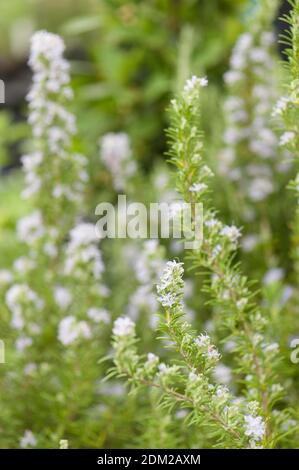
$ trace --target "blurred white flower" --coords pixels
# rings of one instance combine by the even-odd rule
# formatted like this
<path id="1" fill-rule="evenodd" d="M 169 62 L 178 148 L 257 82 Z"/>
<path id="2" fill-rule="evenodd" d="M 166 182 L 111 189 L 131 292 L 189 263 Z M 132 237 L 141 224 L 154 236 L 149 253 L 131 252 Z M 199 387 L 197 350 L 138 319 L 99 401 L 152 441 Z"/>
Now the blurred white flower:
<path id="1" fill-rule="evenodd" d="M 45 232 L 43 222 L 43 218 L 41 213 L 39 210 L 35 210 L 35 211 L 28 215 L 20 219 L 17 224 L 17 235 L 20 241 L 22 241 L 30 245 L 33 244 L 42 237 L 44 236 Z"/>
<path id="2" fill-rule="evenodd" d="M 31 430 L 25 430 L 24 435 L 21 437 L 20 442 L 20 447 L 23 448 L 32 447 L 36 447 L 37 443 L 37 440 L 35 436 Z"/>
<path id="3" fill-rule="evenodd" d="M 217 364 L 213 371 L 213 374 L 216 380 L 217 381 L 226 385 L 227 385 L 231 382 L 232 378 L 232 373 L 230 368 L 221 363 L 219 364 Z"/>
<path id="4" fill-rule="evenodd" d="M 88 309 L 87 314 L 88 317 L 97 323 L 103 322 L 101 323 L 109 324 L 111 320 L 111 316 L 109 312 L 105 309 L 93 307 Z"/>
<path id="5" fill-rule="evenodd" d="M 187 80 L 184 87 L 184 91 L 188 93 L 193 91 L 193 89 L 197 86 L 204 87 L 208 85 L 208 80 L 205 76 L 201 78 L 194 75 L 189 79 Z"/>
<path id="6" fill-rule="evenodd" d="M 136 163 L 131 157 L 132 153 L 129 138 L 127 134 L 123 132 L 117 133 L 112 133 L 112 132 L 103 136 L 100 140 L 100 148 L 101 158 L 107 168 L 112 173 L 114 188 L 117 190 L 121 190 L 125 189 L 127 179 L 136 173 Z"/>
<path id="7" fill-rule="evenodd" d="M 63 318 L 59 324 L 58 331 L 58 339 L 63 345 L 67 346 L 74 342 L 80 338 L 84 338 L 87 339 L 91 338 L 91 329 L 86 321 L 79 321 L 73 316 L 68 316 Z"/>
<path id="8" fill-rule="evenodd" d="M 121 337 L 129 336 L 133 334 L 135 329 L 135 324 L 130 318 L 126 317 L 119 317 L 114 323 L 113 329 L 112 331 L 114 336 Z"/>
<path id="9" fill-rule="evenodd" d="M 61 286 L 56 286 L 54 289 L 54 298 L 56 303 L 62 310 L 66 310 L 71 304 L 73 299 L 72 295 L 69 289 L 66 288 Z"/>
<path id="10" fill-rule="evenodd" d="M 267 285 L 281 281 L 284 275 L 284 270 L 281 268 L 271 268 L 273 269 L 268 270 L 264 276 L 263 278 L 263 282 L 266 286 Z"/>
<path id="11" fill-rule="evenodd" d="M 264 436 L 266 427 L 263 418 L 259 416 L 245 415 L 244 420 L 245 418 L 245 434 L 246 436 L 250 436 L 255 441 L 261 440 Z"/>

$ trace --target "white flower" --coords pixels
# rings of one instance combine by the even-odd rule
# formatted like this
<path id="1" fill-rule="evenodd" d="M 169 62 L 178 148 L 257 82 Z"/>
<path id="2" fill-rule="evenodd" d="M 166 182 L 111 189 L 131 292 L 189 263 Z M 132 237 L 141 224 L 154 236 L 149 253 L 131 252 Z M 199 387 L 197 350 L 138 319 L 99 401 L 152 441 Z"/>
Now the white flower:
<path id="1" fill-rule="evenodd" d="M 32 308 L 32 306 L 38 310 L 40 310 L 43 308 L 44 304 L 43 300 L 39 298 L 39 296 L 25 284 L 14 284 L 6 293 L 5 300 L 8 307 L 12 313 L 12 319 L 11 324 L 13 328 L 19 329 L 23 328 L 24 325 L 23 310 L 25 306 Z"/>
<path id="2" fill-rule="evenodd" d="M 59 444 L 59 448 L 62 449 L 68 449 L 68 440 L 66 439 L 60 439 Z"/>
<path id="3" fill-rule="evenodd" d="M 37 369 L 37 365 L 34 363 L 29 363 L 25 365 L 24 370 L 24 374 L 26 375 L 30 375 L 34 374 L 34 373 Z"/>
<path id="4" fill-rule="evenodd" d="M 63 318 L 59 324 L 58 331 L 58 338 L 61 343 L 66 346 L 74 342 L 78 339 L 83 338 L 89 339 L 91 336 L 91 331 L 89 326 L 87 322 L 83 321 L 77 321 L 74 316 L 68 316 Z"/>
<path id="5" fill-rule="evenodd" d="M 22 336 L 16 340 L 16 347 L 17 351 L 21 352 L 25 350 L 27 347 L 31 346 L 33 342 L 32 339 L 33 338 Z"/>
<path id="6" fill-rule="evenodd" d="M 280 146 L 283 146 L 289 143 L 294 140 L 296 136 L 295 132 L 291 131 L 286 131 L 281 135 L 279 143 Z"/>
<path id="7" fill-rule="evenodd" d="M 140 313 L 147 311 L 151 313 L 150 318 L 151 320 L 155 318 L 154 314 L 158 311 L 158 305 L 156 297 L 152 290 L 152 286 L 150 285 L 143 285 L 139 286 L 136 290 L 131 296 L 129 300 L 127 311 L 128 316 L 136 321 Z"/>
<path id="8" fill-rule="evenodd" d="M 272 31 L 266 31 L 261 34 L 261 42 L 262 46 L 267 47 L 273 45 L 276 39 L 275 36 Z"/>
<path id="9" fill-rule="evenodd" d="M 184 419 L 188 414 L 188 410 L 184 409 L 180 409 L 176 411 L 175 415 L 177 419 Z"/>
<path id="10" fill-rule="evenodd" d="M 274 116 L 278 116 L 282 114 L 287 108 L 288 105 L 290 101 L 290 98 L 288 97 L 281 97 L 276 104 L 273 110 L 272 115 Z"/>
<path id="11" fill-rule="evenodd" d="M 112 381 L 104 383 L 101 386 L 101 392 L 106 395 L 109 396 L 123 396 L 125 393 L 125 387 L 123 383 L 119 382 L 110 382 Z"/>
<path id="12" fill-rule="evenodd" d="M 35 262 L 31 259 L 27 257 L 23 256 L 21 257 L 16 259 L 14 262 L 13 266 L 16 272 L 17 271 L 19 273 L 24 274 L 33 269 L 34 269 L 35 265 Z"/>
<path id="13" fill-rule="evenodd" d="M 107 324 L 109 324 L 111 319 L 111 317 L 109 313 L 106 309 L 102 309 L 94 307 L 93 307 L 88 309 L 87 314 L 88 317 L 97 323 L 101 322 Z"/>
<path id="14" fill-rule="evenodd" d="M 257 48 L 253 48 L 250 52 L 250 59 L 255 62 L 257 63 L 261 63 L 266 62 L 269 60 L 269 56 L 267 52 L 267 51 L 262 48 L 256 47 Z"/>
<path id="15" fill-rule="evenodd" d="M 245 418 L 245 435 L 247 436 L 251 436 L 254 441 L 256 441 L 260 440 L 264 437 L 265 431 L 265 424 L 262 417 L 258 416 L 255 417 L 251 415 L 245 415 L 244 420 Z"/>
<path id="16" fill-rule="evenodd" d="M 166 365 L 165 363 L 160 363 L 158 367 L 160 374 L 160 375 L 164 375 L 170 372 L 171 371 L 171 367 Z"/>
<path id="17" fill-rule="evenodd" d="M 146 240 L 143 245 L 143 248 L 147 255 L 154 255 L 159 247 L 159 243 L 158 240 L 153 239 L 151 240 Z"/>
<path id="18" fill-rule="evenodd" d="M 226 84 L 233 84 L 243 79 L 244 76 L 242 72 L 235 70 L 226 71 L 223 77 Z"/>
<path id="19" fill-rule="evenodd" d="M 70 305 L 72 302 L 73 298 L 71 293 L 67 288 L 60 286 L 56 286 L 54 290 L 54 298 L 56 303 L 62 310 L 66 310 Z"/>
<path id="20" fill-rule="evenodd" d="M 220 235 L 224 235 L 223 236 L 228 238 L 232 243 L 236 243 L 241 234 L 240 230 L 235 226 L 228 226 L 226 225 L 221 229 L 220 234 Z"/>
<path id="21" fill-rule="evenodd" d="M 31 54 L 29 62 L 34 66 L 43 67 L 39 62 L 42 56 L 49 61 L 59 61 L 63 53 L 65 48 L 64 44 L 62 40 L 59 36 L 52 33 L 48 33 L 47 31 L 38 31 L 32 36 L 31 41 Z"/>
<path id="22" fill-rule="evenodd" d="M 289 299 L 293 296 L 294 292 L 294 287 L 290 286 L 291 285 L 286 285 L 283 289 L 283 291 L 281 297 L 281 305 L 283 305 L 288 302 Z"/>
<path id="23" fill-rule="evenodd" d="M 194 183 L 189 189 L 190 192 L 194 192 L 198 193 L 202 192 L 208 188 L 208 186 L 204 183 Z"/>
<path id="24" fill-rule="evenodd" d="M 227 112 L 233 112 L 243 108 L 244 106 L 244 100 L 241 98 L 237 96 L 228 96 L 224 104 L 224 107 Z"/>
<path id="25" fill-rule="evenodd" d="M 244 132 L 243 130 L 236 127 L 228 127 L 225 131 L 223 138 L 225 143 L 228 145 L 234 145 L 244 138 Z"/>
<path id="26" fill-rule="evenodd" d="M 200 347 L 206 347 L 210 345 L 210 337 L 206 334 L 201 334 L 195 339 L 195 343 Z"/>
<path id="27" fill-rule="evenodd" d="M 253 42 L 253 37 L 251 33 L 247 32 L 246 32 L 242 34 L 241 34 L 239 38 L 235 47 L 235 51 L 233 52 L 244 53 L 251 47 L 251 46 Z"/>
<path id="28" fill-rule="evenodd" d="M 80 176 L 87 162 L 85 158 L 78 158 L 76 154 L 71 151 L 71 141 L 76 131 L 75 116 L 65 109 L 64 103 L 72 98 L 72 91 L 70 87 L 69 65 L 63 56 L 65 47 L 62 39 L 57 35 L 43 31 L 38 31 L 32 36 L 29 64 L 33 72 L 33 84 L 27 96 L 30 112 L 28 121 L 32 128 L 33 137 L 38 140 L 36 148 L 41 148 L 38 142 L 41 138 L 43 151 L 36 151 L 22 158 L 23 168 L 25 175 L 26 187 L 22 194 L 25 198 L 34 196 L 38 198 L 38 194 L 44 190 L 44 182 L 46 179 L 48 194 L 74 202 L 79 201 L 84 187 L 80 181 Z M 68 170 L 70 174 L 69 182 L 67 186 L 57 183 L 57 178 L 49 179 L 49 173 L 62 174 L 65 164 L 68 160 Z M 86 182 L 86 173 L 84 178 Z"/>
<path id="29" fill-rule="evenodd" d="M 215 378 L 217 381 L 226 385 L 227 385 L 231 382 L 232 376 L 232 374 L 231 369 L 223 364 L 217 364 L 213 371 L 213 374 Z"/>
<path id="30" fill-rule="evenodd" d="M 230 340 L 225 343 L 223 348 L 225 352 L 230 353 L 234 351 L 236 347 L 236 345 L 235 341 L 231 340 Z"/>
<path id="31" fill-rule="evenodd" d="M 148 353 L 147 357 L 147 361 L 149 364 L 153 364 L 159 362 L 159 357 L 156 355 L 152 353 Z"/>
<path id="32" fill-rule="evenodd" d="M 118 170 L 120 162 L 127 159 L 130 155 L 131 151 L 129 138 L 127 134 L 122 132 L 120 133 L 112 133 L 112 132 L 103 136 L 100 142 L 101 144 L 101 155 L 102 159 L 109 169 L 114 170 Z"/>
<path id="33" fill-rule="evenodd" d="M 136 245 L 132 244 L 126 246 L 124 254 L 128 260 L 134 270 L 137 280 L 143 285 L 148 288 L 152 284 L 159 278 L 162 272 L 165 265 L 164 259 L 162 258 L 161 249 L 158 241 L 153 239 L 154 240 L 146 240 L 142 245 L 136 256 Z"/>
<path id="34" fill-rule="evenodd" d="M 129 336 L 133 334 L 134 334 L 135 329 L 135 325 L 133 321 L 130 318 L 126 317 L 120 317 L 114 322 L 114 326 L 112 331 L 114 336 L 122 337 Z"/>
<path id="35" fill-rule="evenodd" d="M 282 430 L 285 431 L 289 430 L 289 429 L 294 427 L 297 426 L 297 421 L 293 419 L 289 419 L 287 420 L 283 423 L 282 424 Z"/>
<path id="36" fill-rule="evenodd" d="M 31 430 L 26 430 L 20 440 L 20 446 L 21 448 L 34 447 L 37 445 L 37 440 Z"/>
<path id="37" fill-rule="evenodd" d="M 98 239 L 94 225 L 90 223 L 81 223 L 77 225 L 70 231 L 70 241 L 72 248 L 74 248 L 80 246 L 89 245 L 92 243 L 97 243 Z"/>
<path id="38" fill-rule="evenodd" d="M 43 155 L 41 152 L 37 151 L 30 154 L 24 155 L 21 157 L 21 161 L 24 169 L 27 174 L 28 171 L 28 173 L 36 170 L 42 162 L 43 160 Z"/>
<path id="39" fill-rule="evenodd" d="M 187 80 L 184 87 L 184 91 L 188 93 L 192 92 L 196 86 L 204 87 L 208 85 L 208 81 L 206 77 L 200 78 L 194 75 L 189 79 Z"/>
<path id="40" fill-rule="evenodd" d="M 219 226 L 220 224 L 220 223 L 217 219 L 213 218 L 209 219 L 207 219 L 204 223 L 205 226 L 211 229 L 212 229 Z"/>
<path id="41" fill-rule="evenodd" d="M 45 232 L 43 224 L 43 220 L 41 212 L 37 210 L 32 213 L 20 219 L 17 224 L 17 235 L 20 241 L 22 241 L 30 245 L 33 244 L 44 235 Z"/>
<path id="42" fill-rule="evenodd" d="M 271 268 L 273 269 L 268 270 L 264 276 L 263 278 L 263 282 L 266 286 L 267 285 L 281 281 L 284 275 L 284 270 L 281 268 Z"/>
<path id="43" fill-rule="evenodd" d="M 176 276 L 182 277 L 184 271 L 183 267 L 183 263 L 174 261 L 168 261 L 166 264 L 166 268 L 164 269 L 163 274 L 161 278 L 160 283 L 157 287 L 158 291 L 161 291 L 172 285 L 171 284 L 176 281 Z"/>
<path id="44" fill-rule="evenodd" d="M 131 154 L 132 154 L 129 137 L 126 133 L 121 132 L 119 133 L 109 133 L 103 136 L 100 140 L 101 159 L 112 174 L 114 187 L 117 190 L 125 189 L 126 180 L 136 172 L 136 163 L 131 158 Z"/>
<path id="45" fill-rule="evenodd" d="M 259 235 L 251 234 L 248 235 L 243 237 L 242 242 L 242 249 L 246 252 L 251 252 L 256 246 L 259 243 L 260 239 Z"/>
<path id="46" fill-rule="evenodd" d="M 221 357 L 219 352 L 218 352 L 216 348 L 212 347 L 210 347 L 205 354 L 206 354 L 207 358 L 214 361 L 218 361 L 220 358 Z"/>
<path id="47" fill-rule="evenodd" d="M 277 343 L 272 343 L 268 345 L 267 345 L 264 350 L 267 353 L 273 352 L 276 353 L 279 351 L 279 344 Z"/>
<path id="48" fill-rule="evenodd" d="M 164 293 L 166 294 L 161 294 L 158 298 L 159 302 L 161 303 L 163 307 L 172 307 L 176 302 L 176 297 L 170 293 Z"/>
<path id="49" fill-rule="evenodd" d="M 178 262 L 174 261 L 170 261 L 166 263 L 166 268 L 165 268 L 161 277 L 160 282 L 157 286 L 158 299 L 161 304 L 165 307 L 171 307 L 176 304 L 178 305 L 181 304 L 182 300 L 184 284 L 182 277 L 184 272 L 183 263 Z"/>
<path id="50" fill-rule="evenodd" d="M 9 284 L 13 281 L 13 277 L 12 273 L 8 270 L 4 269 L 0 269 L 0 286 L 3 285 Z"/>
<path id="51" fill-rule="evenodd" d="M 197 374 L 191 371 L 189 374 L 188 379 L 191 383 L 194 382 L 196 382 L 198 379 L 199 378 Z"/>
<path id="52" fill-rule="evenodd" d="M 201 87 L 204 87 L 208 85 L 208 79 L 206 77 L 202 77 L 198 79 L 199 83 Z"/>
<path id="53" fill-rule="evenodd" d="M 216 390 L 216 397 L 219 398 L 227 398 L 229 393 L 229 391 L 227 387 L 225 386 L 218 386 Z"/>
<path id="54" fill-rule="evenodd" d="M 65 99 L 69 99 L 73 96 L 69 86 L 69 63 L 63 58 L 63 54 L 65 46 L 61 38 L 54 34 L 43 31 L 39 31 L 33 35 L 31 42 L 31 51 L 29 60 L 29 64 L 33 71 L 33 85 L 27 97 L 29 101 L 31 113 L 29 119 L 30 124 L 33 126 L 33 133 L 35 137 L 47 136 L 50 148 L 54 144 L 53 151 L 58 148 L 55 145 L 56 138 L 54 134 L 59 128 L 59 135 L 68 141 L 68 134 L 75 133 L 74 117 L 69 113 L 59 104 L 51 100 L 50 94 L 61 94 Z M 59 121 L 59 127 L 56 126 Z"/>
<path id="55" fill-rule="evenodd" d="M 258 177 L 249 182 L 248 193 L 249 198 L 253 201 L 261 201 L 263 200 L 274 191 L 274 187 L 272 181 L 265 177 Z"/>
<path id="56" fill-rule="evenodd" d="M 54 258 L 56 255 L 57 257 L 58 251 L 57 247 L 54 243 L 50 242 L 46 242 L 44 245 L 43 249 L 45 254 L 49 256 L 50 258 Z"/>
<path id="57" fill-rule="evenodd" d="M 236 303 L 237 308 L 241 311 L 242 311 L 247 304 L 248 303 L 248 299 L 244 297 L 244 298 L 239 299 Z"/>
<path id="58" fill-rule="evenodd" d="M 97 246 L 98 240 L 94 225 L 87 223 L 82 223 L 73 228 L 70 233 L 70 240 L 66 249 L 66 259 L 64 269 L 65 274 L 80 278 L 86 274 L 86 273 L 91 271 L 94 278 L 98 280 L 101 278 L 104 268 L 101 252 Z"/>

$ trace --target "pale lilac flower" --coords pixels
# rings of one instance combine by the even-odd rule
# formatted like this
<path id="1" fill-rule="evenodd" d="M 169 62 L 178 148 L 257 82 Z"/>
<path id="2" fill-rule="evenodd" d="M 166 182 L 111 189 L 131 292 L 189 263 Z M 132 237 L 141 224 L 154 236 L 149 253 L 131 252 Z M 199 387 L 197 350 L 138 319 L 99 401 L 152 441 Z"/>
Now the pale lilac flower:
<path id="1" fill-rule="evenodd" d="M 245 415 L 244 420 L 245 418 L 245 434 L 246 436 L 250 436 L 255 441 L 261 440 L 264 436 L 266 427 L 263 418 L 259 416 Z"/>
<path id="2" fill-rule="evenodd" d="M 36 447 L 37 443 L 37 440 L 35 436 L 31 430 L 25 430 L 24 435 L 21 437 L 20 442 L 20 447 L 23 448 L 32 447 Z"/>
<path id="3" fill-rule="evenodd" d="M 189 79 L 187 80 L 184 87 L 184 91 L 188 93 L 192 92 L 196 86 L 204 87 L 208 85 L 208 81 L 206 77 L 204 77 L 200 78 L 194 75 Z"/>
<path id="4" fill-rule="evenodd" d="M 124 337 L 129 336 L 133 334 L 135 330 L 135 325 L 133 321 L 130 318 L 126 317 L 120 317 L 114 322 L 114 326 L 112 331 L 114 336 L 120 337 Z"/>

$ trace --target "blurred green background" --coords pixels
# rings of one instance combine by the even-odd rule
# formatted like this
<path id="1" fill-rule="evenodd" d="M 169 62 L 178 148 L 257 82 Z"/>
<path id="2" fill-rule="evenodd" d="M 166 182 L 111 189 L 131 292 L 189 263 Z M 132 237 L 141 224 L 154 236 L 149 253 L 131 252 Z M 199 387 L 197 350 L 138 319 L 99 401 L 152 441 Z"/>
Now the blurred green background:
<path id="1" fill-rule="evenodd" d="M 232 48 L 239 34 L 246 29 L 248 21 L 259 0 L 149 0 L 145 1 L 91 0 L 12 0 L 1 2 L 0 27 L 0 78 L 5 81 L 6 103 L 0 105 L 0 177 L 1 189 L 0 212 L 0 244 L 14 226 L 16 218 L 24 211 L 24 203 L 19 197 L 22 180 L 19 170 L 19 158 L 25 152 L 30 131 L 26 121 L 27 104 L 26 95 L 30 87 L 31 75 L 27 64 L 31 35 L 35 30 L 44 29 L 61 34 L 66 43 L 66 55 L 71 64 L 72 78 L 75 95 L 73 107 L 77 118 L 82 151 L 88 156 L 92 167 L 98 168 L 99 160 L 98 140 L 106 132 L 126 131 L 131 138 L 134 157 L 146 176 L 154 161 L 165 160 L 167 116 L 166 109 L 170 98 L 191 74 L 208 75 L 210 84 L 203 105 L 203 126 L 209 147 L 217 146 L 221 131 L 221 114 L 219 108 L 223 95 L 223 74 L 227 69 Z M 100 172 L 92 171 L 91 196 L 100 192 L 103 186 Z M 90 206 L 94 209 L 94 196 Z"/>
<path id="2" fill-rule="evenodd" d="M 6 116 L 1 115 L 0 126 L 2 132 L 0 161 L 2 165 L 13 163 L 15 155 L 6 155 L 5 144 L 11 146 L 23 136 L 25 129 L 19 126 L 11 133 L 11 121 L 18 122 L 24 119 L 25 96 L 30 84 L 30 74 L 26 65 L 31 36 L 34 30 L 43 28 L 61 34 L 67 43 L 67 54 L 72 64 L 72 71 L 76 95 L 76 102 L 79 125 L 90 145 L 105 131 L 127 130 L 133 141 L 136 157 L 147 165 L 164 147 L 165 108 L 171 92 L 179 88 L 190 73 L 207 74 L 212 82 L 221 83 L 222 74 L 226 68 L 231 48 L 246 21 L 246 16 L 255 3 L 242 0 L 153 0 L 128 2 L 113 0 L 62 0 L 13 0 L 1 3 L 0 28 L 0 45 L 1 49 L 0 74 L 6 85 Z"/>

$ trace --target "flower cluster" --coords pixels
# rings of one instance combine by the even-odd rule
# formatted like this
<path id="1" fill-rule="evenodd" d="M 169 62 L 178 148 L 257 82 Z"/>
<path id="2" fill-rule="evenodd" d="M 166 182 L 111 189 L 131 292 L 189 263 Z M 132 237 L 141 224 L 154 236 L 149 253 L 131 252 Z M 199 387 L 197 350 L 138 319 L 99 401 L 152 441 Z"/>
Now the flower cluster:
<path id="1" fill-rule="evenodd" d="M 28 215 L 18 220 L 17 227 L 17 235 L 19 240 L 29 245 L 34 245 L 34 243 L 44 236 L 45 232 L 45 228 L 44 227 L 42 214 L 40 210 L 36 210 Z"/>
<path id="2" fill-rule="evenodd" d="M 252 374 L 252 382 L 247 384 L 245 395 L 256 401 L 261 412 L 261 418 L 266 419 L 269 423 L 273 416 L 270 403 L 275 398 L 271 389 L 261 390 L 257 384 L 266 381 L 268 385 L 276 383 L 275 369 L 278 362 L 277 354 L 278 349 L 271 346 L 271 339 L 265 335 L 266 318 L 262 317 L 253 301 L 250 285 L 245 277 L 241 273 L 239 267 L 233 263 L 232 257 L 237 247 L 240 231 L 237 227 L 224 225 L 217 216 L 212 206 L 205 200 L 203 244 L 200 249 L 191 255 L 194 269 L 210 270 L 211 276 L 206 278 L 205 290 L 209 294 L 214 316 L 214 330 L 220 328 L 225 331 L 228 336 L 233 335 L 236 350 L 241 353 L 237 359 L 242 373 Z M 196 100 L 191 103 L 183 97 L 181 102 L 173 102 L 171 110 L 172 126 L 169 132 L 171 139 L 171 150 L 172 160 L 178 171 L 178 188 L 185 201 L 192 204 L 193 193 L 189 191 L 191 178 L 198 177 L 201 183 L 207 183 L 210 174 L 206 171 L 200 172 L 204 165 L 203 159 L 197 149 L 202 147 L 201 139 L 192 145 L 194 135 L 200 136 L 200 132 L 186 122 L 195 123 L 199 112 Z M 209 336 L 201 335 L 197 340 L 197 344 L 207 349 L 203 355 L 217 362 L 220 357 L 218 351 L 213 348 L 209 349 Z M 163 305 L 171 309 L 173 304 L 171 300 L 169 304 L 167 295 L 173 292 L 166 289 L 163 293 Z M 183 354 L 193 363 L 191 349 L 186 349 Z M 179 284 L 177 280 L 171 287 L 175 292 Z M 177 318 L 175 313 L 173 330 L 175 330 Z M 269 424 L 267 431 L 268 438 L 271 432 Z M 189 152 L 180 152 L 188 147 Z M 194 161 L 198 162 L 197 168 L 194 167 Z M 203 200 L 203 195 L 199 195 L 199 200 Z"/>
<path id="3" fill-rule="evenodd" d="M 131 157 L 132 152 L 128 135 L 122 132 L 120 133 L 112 133 L 112 132 L 103 136 L 100 140 L 100 152 L 102 161 L 111 174 L 113 181 L 114 190 L 118 191 L 126 189 L 127 182 L 135 173 L 137 168 L 136 163 Z"/>
<path id="4" fill-rule="evenodd" d="M 39 336 L 42 330 L 41 326 L 38 320 L 38 316 L 42 311 L 45 304 L 43 299 L 39 297 L 37 293 L 31 289 L 27 284 L 14 284 L 7 290 L 5 298 L 6 304 L 11 314 L 11 327 L 15 330 L 16 336 L 15 347 L 18 352 L 22 353 L 33 344 L 33 338 Z"/>
<path id="5" fill-rule="evenodd" d="M 219 157 L 219 171 L 237 185 L 244 198 L 254 203 L 262 201 L 275 191 L 273 180 L 273 171 L 277 170 L 278 139 L 273 129 L 269 124 L 272 108 L 277 96 L 277 87 L 275 81 L 274 64 L 271 51 L 274 43 L 274 37 L 272 33 L 264 30 L 264 24 L 256 25 L 256 30 L 251 33 L 247 32 L 241 35 L 233 51 L 230 63 L 231 69 L 223 75 L 228 89 L 228 96 L 224 104 L 226 123 L 224 138 L 225 146 Z M 240 155 L 242 155 L 242 161 L 238 160 Z"/>
<path id="6" fill-rule="evenodd" d="M 0 294 L 4 301 L 6 315 L 15 347 L 20 374 L 11 378 L 19 389 L 17 381 L 26 382 L 24 400 L 27 404 L 28 397 L 33 395 L 38 383 L 45 382 L 45 392 L 58 398 L 65 410 L 69 407 L 64 400 L 63 394 L 70 396 L 75 383 L 88 383 L 88 387 L 78 387 L 75 392 L 77 404 L 71 403 L 69 410 L 84 408 L 97 388 L 98 372 L 95 366 L 91 374 L 85 364 L 93 361 L 99 350 L 98 340 L 111 322 L 111 315 L 103 305 L 103 297 L 109 292 L 102 282 L 104 266 L 94 225 L 90 223 L 77 223 L 82 219 L 80 211 L 84 208 L 84 192 L 88 180 L 87 159 L 74 150 L 73 140 L 76 130 L 74 117 L 67 109 L 68 102 L 72 97 L 68 62 L 63 58 L 64 44 L 59 36 L 42 31 L 33 35 L 29 63 L 33 72 L 33 84 L 28 96 L 33 139 L 31 153 L 22 157 L 26 188 L 22 195 L 30 199 L 31 212 L 18 220 L 16 230 L 17 237 L 26 253 L 14 260 L 11 270 L 0 270 Z M 24 434 L 20 439 L 20 447 L 36 447 L 38 441 L 33 432 L 27 429 L 27 422 L 24 415 Z M 86 363 L 78 361 L 71 353 L 82 345 L 82 340 L 90 342 L 85 352 Z"/>
<path id="7" fill-rule="evenodd" d="M 25 430 L 24 435 L 21 437 L 20 442 L 20 446 L 21 448 L 36 447 L 37 445 L 37 440 L 35 436 L 31 430 Z"/>
<path id="8" fill-rule="evenodd" d="M 112 330 L 115 337 L 121 337 L 130 336 L 130 335 L 134 334 L 135 329 L 135 325 L 130 318 L 126 317 L 120 317 L 115 321 L 114 325 L 113 330 Z"/>
<path id="9" fill-rule="evenodd" d="M 189 79 L 187 80 L 184 87 L 184 91 L 187 95 L 191 95 L 196 89 L 198 86 L 203 87 L 207 86 L 208 85 L 208 81 L 206 77 L 203 77 L 201 78 L 194 75 Z"/>
<path id="10" fill-rule="evenodd" d="M 245 415 L 244 419 L 245 421 L 245 435 L 251 437 L 253 442 L 255 443 L 263 438 L 265 434 L 265 424 L 263 419 L 259 416 Z"/>
<path id="11" fill-rule="evenodd" d="M 127 315 L 135 321 L 136 321 L 142 313 L 143 316 L 148 315 L 148 319 L 150 327 L 155 328 L 157 323 L 156 313 L 158 309 L 158 304 L 155 293 L 154 288 L 159 278 L 165 264 L 163 250 L 159 244 L 158 240 L 147 240 L 141 244 L 140 249 L 136 246 L 136 243 L 125 247 L 124 255 L 132 266 L 138 285 L 129 298 L 127 309 Z"/>
<path id="12" fill-rule="evenodd" d="M 67 275 L 71 275 L 80 279 L 81 278 L 88 277 L 88 273 L 96 280 L 100 280 L 104 270 L 104 266 L 101 253 L 97 245 L 98 241 L 94 225 L 89 223 L 81 223 L 74 227 L 70 232 L 70 239 L 66 249 L 66 259 L 64 269 L 64 273 Z"/>
<path id="13" fill-rule="evenodd" d="M 158 299 L 163 307 L 178 307 L 181 305 L 183 294 L 183 283 L 182 278 L 184 271 L 182 263 L 174 261 L 170 261 L 166 263 L 166 268 L 164 271 L 159 284 L 157 286 Z"/>
<path id="14" fill-rule="evenodd" d="M 54 34 L 43 31 L 39 31 L 33 35 L 31 43 L 31 52 L 29 64 L 33 72 L 33 84 L 28 96 L 30 114 L 29 121 L 32 127 L 32 132 L 34 139 L 34 147 L 33 152 L 22 157 L 23 168 L 25 173 L 26 187 L 23 193 L 24 198 L 34 197 L 43 211 L 47 202 L 47 198 L 52 197 L 60 203 L 54 206 L 60 207 L 65 205 L 68 210 L 82 200 L 82 194 L 89 176 L 86 169 L 87 161 L 85 157 L 72 150 L 72 141 L 76 131 L 75 118 L 66 108 L 66 104 L 72 97 L 72 90 L 70 86 L 69 65 L 63 56 L 65 47 L 61 38 Z M 59 216 L 54 208 L 54 216 Z M 56 223 L 51 220 L 53 226 Z M 62 174 L 64 179 L 60 180 Z"/>
<path id="15" fill-rule="evenodd" d="M 188 408 L 194 423 L 201 423 L 226 446 L 231 445 L 235 447 L 255 447 L 263 441 L 265 433 L 265 426 L 261 416 L 246 414 L 244 423 L 244 413 L 250 411 L 257 413 L 259 407 L 254 407 L 248 402 L 237 401 L 226 386 L 213 384 L 209 377 L 209 372 L 217 367 L 220 355 L 207 334 L 201 334 L 196 338 L 190 326 L 183 318 L 183 311 L 178 312 L 174 302 L 171 306 L 165 305 L 166 318 L 161 323 L 160 327 L 180 356 L 176 365 L 175 361 L 171 366 L 161 361 L 157 355 L 150 353 L 144 358 L 138 354 L 136 346 L 135 325 L 128 317 L 120 317 L 115 321 L 113 331 L 114 361 L 115 367 L 112 373 L 121 377 L 126 376 L 130 384 L 137 390 L 144 385 L 150 386 L 159 391 L 160 396 L 159 400 L 172 407 L 174 403 L 183 409 Z M 159 285 L 162 291 L 169 288 L 173 293 L 175 283 L 180 283 L 179 291 L 183 286 L 183 270 L 182 263 L 169 262 L 163 274 Z"/>
<path id="16" fill-rule="evenodd" d="M 80 338 L 87 338 L 87 339 L 91 338 L 91 329 L 86 321 L 77 321 L 75 317 L 71 316 L 68 316 L 63 318 L 59 324 L 58 331 L 58 339 L 63 345 L 67 346 L 74 342 Z"/>

